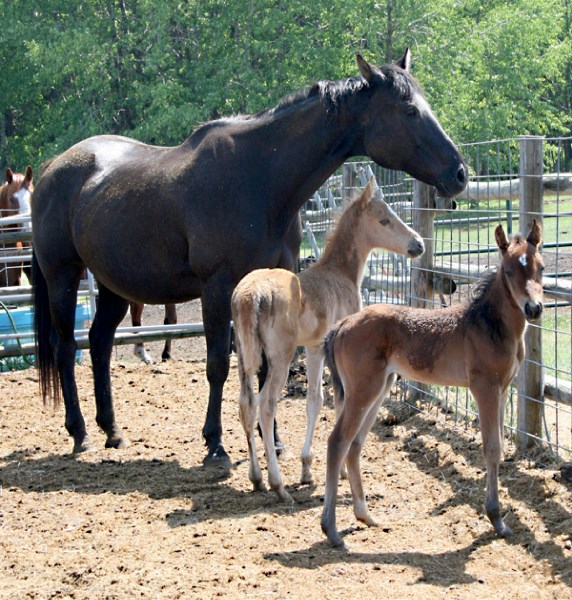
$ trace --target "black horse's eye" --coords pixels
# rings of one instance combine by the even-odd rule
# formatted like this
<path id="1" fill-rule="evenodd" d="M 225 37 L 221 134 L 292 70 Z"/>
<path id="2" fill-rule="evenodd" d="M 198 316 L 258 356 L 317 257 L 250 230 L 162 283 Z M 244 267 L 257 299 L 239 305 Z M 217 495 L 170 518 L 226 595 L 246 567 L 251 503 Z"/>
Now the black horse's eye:
<path id="1" fill-rule="evenodd" d="M 418 114 L 418 110 L 415 106 L 411 105 L 408 105 L 405 110 L 406 115 L 410 117 L 416 117 L 419 113 Z"/>
<path id="2" fill-rule="evenodd" d="M 384 225 L 382 226 L 387 226 L 390 222 L 391 221 L 387 218 L 380 220 L 380 224 Z"/>

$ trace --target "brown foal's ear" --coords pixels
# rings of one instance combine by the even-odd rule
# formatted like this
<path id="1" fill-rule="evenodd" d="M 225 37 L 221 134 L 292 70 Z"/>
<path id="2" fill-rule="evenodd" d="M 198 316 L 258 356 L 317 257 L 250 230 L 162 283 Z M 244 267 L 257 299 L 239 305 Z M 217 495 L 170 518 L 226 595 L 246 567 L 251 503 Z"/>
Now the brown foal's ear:
<path id="1" fill-rule="evenodd" d="M 503 229 L 502 225 L 499 224 L 495 230 L 495 236 L 496 242 L 500 250 L 503 255 L 507 251 L 509 244 L 508 240 Z"/>
<path id="2" fill-rule="evenodd" d="M 5 179 L 7 183 L 11 184 L 13 180 L 13 172 L 11 168 L 9 167 L 8 167 L 5 173 Z"/>
<path id="3" fill-rule="evenodd" d="M 542 227 L 538 221 L 534 218 L 531 229 L 527 237 L 527 241 L 531 244 L 538 248 L 542 243 Z"/>

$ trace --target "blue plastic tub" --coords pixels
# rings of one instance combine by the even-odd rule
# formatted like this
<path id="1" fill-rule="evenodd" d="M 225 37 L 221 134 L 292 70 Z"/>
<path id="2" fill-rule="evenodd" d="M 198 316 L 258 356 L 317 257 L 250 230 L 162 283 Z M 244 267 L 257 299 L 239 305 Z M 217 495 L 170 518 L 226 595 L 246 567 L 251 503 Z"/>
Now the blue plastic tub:
<path id="1" fill-rule="evenodd" d="M 33 333 L 33 309 L 29 307 L 21 308 L 9 308 L 10 318 L 4 309 L 0 307 L 0 334 L 16 333 Z M 90 306 L 83 304 L 79 304 L 76 308 L 75 329 L 85 329 L 85 322 L 91 319 Z M 0 344 L 7 348 L 17 346 L 18 342 L 15 338 L 1 341 Z M 34 343 L 34 336 L 28 338 L 20 337 L 20 344 Z"/>

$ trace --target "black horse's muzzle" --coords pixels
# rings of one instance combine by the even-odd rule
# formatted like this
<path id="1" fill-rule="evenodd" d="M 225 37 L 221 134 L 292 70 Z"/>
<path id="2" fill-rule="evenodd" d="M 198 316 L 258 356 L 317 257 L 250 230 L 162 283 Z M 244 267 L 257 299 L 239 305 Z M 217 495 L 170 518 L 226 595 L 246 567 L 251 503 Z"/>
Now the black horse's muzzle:
<path id="1" fill-rule="evenodd" d="M 464 190 L 468 181 L 468 168 L 462 161 L 458 166 L 455 171 L 450 174 L 445 180 L 440 180 L 437 186 L 438 194 L 443 197 L 447 198 L 455 196 Z"/>

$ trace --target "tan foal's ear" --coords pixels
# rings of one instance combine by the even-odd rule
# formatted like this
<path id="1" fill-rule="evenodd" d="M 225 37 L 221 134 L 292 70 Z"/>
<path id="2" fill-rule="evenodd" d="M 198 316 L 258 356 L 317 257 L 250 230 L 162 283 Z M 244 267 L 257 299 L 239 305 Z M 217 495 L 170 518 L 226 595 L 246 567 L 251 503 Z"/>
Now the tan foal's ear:
<path id="1" fill-rule="evenodd" d="M 502 225 L 499 224 L 495 230 L 495 236 L 496 242 L 502 254 L 504 255 L 508 248 L 509 242 L 503 229 Z"/>
<path id="2" fill-rule="evenodd" d="M 361 195 L 359 200 L 361 209 L 365 209 L 374 195 L 376 187 L 375 177 L 371 176 L 369 180 Z"/>
<path id="3" fill-rule="evenodd" d="M 531 229 L 527 237 L 527 241 L 531 244 L 537 248 L 542 244 L 542 227 L 538 221 L 534 218 Z"/>

